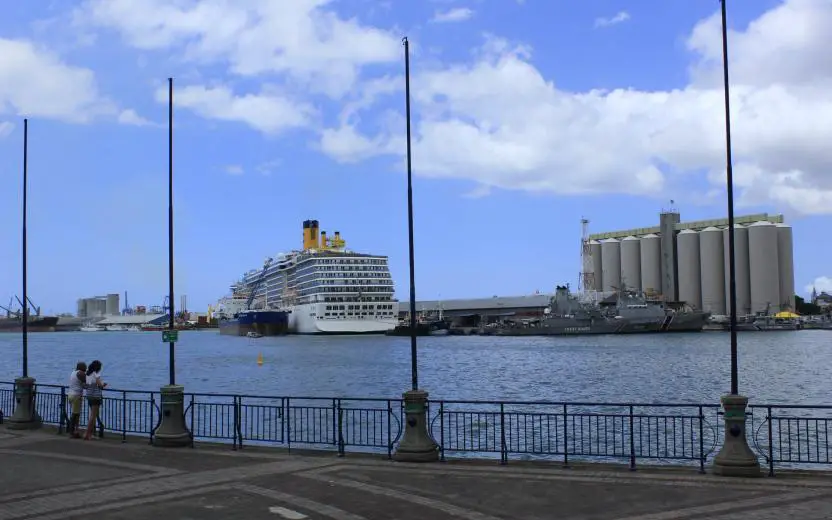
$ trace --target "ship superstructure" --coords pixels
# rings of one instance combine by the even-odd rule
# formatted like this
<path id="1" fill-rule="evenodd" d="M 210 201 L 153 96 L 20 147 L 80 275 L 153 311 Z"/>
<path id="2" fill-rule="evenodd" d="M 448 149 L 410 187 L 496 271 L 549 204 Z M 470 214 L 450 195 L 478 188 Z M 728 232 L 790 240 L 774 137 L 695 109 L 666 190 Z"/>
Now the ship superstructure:
<path id="1" fill-rule="evenodd" d="M 266 259 L 261 269 L 250 270 L 231 288 L 234 294 L 240 295 L 237 300 L 247 297 L 249 309 L 279 310 L 289 312 L 289 332 L 301 334 L 343 334 L 382 333 L 396 326 L 399 306 L 394 298 L 394 287 L 386 256 L 354 252 L 347 249 L 345 241 L 337 230 L 331 238 L 323 231 L 319 231 L 318 220 L 305 220 L 303 224 L 303 248 Z"/>

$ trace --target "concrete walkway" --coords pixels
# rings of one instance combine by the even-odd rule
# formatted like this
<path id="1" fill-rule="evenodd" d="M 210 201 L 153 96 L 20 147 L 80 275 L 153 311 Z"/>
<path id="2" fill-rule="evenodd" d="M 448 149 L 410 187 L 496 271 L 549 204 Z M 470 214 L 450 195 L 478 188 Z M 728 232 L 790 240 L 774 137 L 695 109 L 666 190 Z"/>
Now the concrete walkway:
<path id="1" fill-rule="evenodd" d="M 672 520 L 680 519 L 751 520 L 794 518 L 809 520 L 832 518 L 832 475 L 821 473 L 803 477 L 782 473 L 777 479 L 733 479 L 697 474 L 695 469 L 627 471 L 599 465 L 576 469 L 514 463 L 502 467 L 493 462 L 461 462 L 412 466 L 364 456 L 306 455 L 287 454 L 266 449 L 248 448 L 237 452 L 210 445 L 179 449 L 154 448 L 135 438 L 124 444 L 116 440 L 82 441 L 57 436 L 54 432 L 9 432 L 0 427 L 0 520 L 29 519 L 57 520 L 94 515 L 97 520 L 257 519 L 406 520 L 576 519 L 587 520 Z"/>

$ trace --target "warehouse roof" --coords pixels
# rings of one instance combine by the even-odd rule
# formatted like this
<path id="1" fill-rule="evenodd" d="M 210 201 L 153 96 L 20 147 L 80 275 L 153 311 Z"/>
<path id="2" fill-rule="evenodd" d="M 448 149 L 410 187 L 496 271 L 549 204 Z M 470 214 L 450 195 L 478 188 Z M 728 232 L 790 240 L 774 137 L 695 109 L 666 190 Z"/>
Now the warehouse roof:
<path id="1" fill-rule="evenodd" d="M 167 318 L 167 315 L 163 314 L 138 314 L 140 315 L 109 316 L 97 323 L 97 325 L 103 326 L 110 325 L 138 325 L 147 324 L 161 319 L 159 318 Z"/>
<path id="2" fill-rule="evenodd" d="M 549 294 L 533 294 L 535 295 L 496 297 L 486 298 L 464 299 L 433 300 L 416 301 L 416 311 L 430 311 L 435 310 L 454 311 L 474 309 L 491 309 L 520 308 L 545 308 L 553 295 Z M 405 312 L 409 310 L 410 301 L 399 301 L 399 312 Z"/>

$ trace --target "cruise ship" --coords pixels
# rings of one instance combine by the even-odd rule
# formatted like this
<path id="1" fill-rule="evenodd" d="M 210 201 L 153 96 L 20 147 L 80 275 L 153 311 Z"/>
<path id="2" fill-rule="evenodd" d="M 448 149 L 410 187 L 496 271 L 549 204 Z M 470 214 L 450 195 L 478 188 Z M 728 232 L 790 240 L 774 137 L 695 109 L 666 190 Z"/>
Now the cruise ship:
<path id="1" fill-rule="evenodd" d="M 238 297 L 221 301 L 221 307 L 233 307 L 236 301 L 238 307 L 224 312 L 240 312 L 240 302 L 249 300 L 251 310 L 272 310 L 288 312 L 288 332 L 298 334 L 383 334 L 398 324 L 398 303 L 394 298 L 394 287 L 386 256 L 354 252 L 347 249 L 345 241 L 337 230 L 331 238 L 323 231 L 319 231 L 318 220 L 305 220 L 303 224 L 303 248 L 266 259 L 262 268 L 249 271 L 231 288 L 234 295 L 254 295 L 250 298 Z"/>

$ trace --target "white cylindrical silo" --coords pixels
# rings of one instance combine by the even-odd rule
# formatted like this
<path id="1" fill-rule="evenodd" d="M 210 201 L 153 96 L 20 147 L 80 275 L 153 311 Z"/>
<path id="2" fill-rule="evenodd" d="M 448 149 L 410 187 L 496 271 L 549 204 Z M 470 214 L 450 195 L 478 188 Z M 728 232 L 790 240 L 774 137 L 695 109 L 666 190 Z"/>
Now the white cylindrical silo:
<path id="1" fill-rule="evenodd" d="M 775 224 L 765 221 L 758 221 L 748 227 L 749 254 L 750 260 L 749 265 L 751 289 L 751 308 L 753 313 L 769 311 L 775 314 L 780 308 L 780 290 L 778 252 L 778 229 Z"/>
<path id="2" fill-rule="evenodd" d="M 593 289 L 597 291 L 602 291 L 603 287 L 603 277 L 602 252 L 601 243 L 595 240 L 589 241 L 590 247 L 590 253 L 592 258 L 592 262 L 594 275 L 594 285 Z"/>
<path id="3" fill-rule="evenodd" d="M 640 241 L 634 235 L 623 238 L 620 244 L 621 280 L 621 286 L 630 289 L 641 290 L 641 268 Z"/>
<path id="4" fill-rule="evenodd" d="M 107 294 L 105 302 L 105 314 L 111 316 L 120 314 L 119 307 L 119 294 Z"/>
<path id="5" fill-rule="evenodd" d="M 709 312 L 714 315 L 726 315 L 725 305 L 724 262 L 724 251 L 722 231 L 715 227 L 707 227 L 699 233 L 700 245 L 700 265 L 702 310 Z"/>
<path id="6" fill-rule="evenodd" d="M 736 304 L 738 317 L 751 314 L 751 289 L 748 230 L 749 229 L 739 224 L 735 224 L 735 265 L 736 287 Z M 725 275 L 725 305 L 726 313 L 730 315 L 730 287 L 729 234 L 727 226 L 723 231 L 724 265 Z"/>
<path id="7" fill-rule="evenodd" d="M 700 256 L 700 243 L 699 234 L 695 231 L 686 229 L 677 233 L 678 299 L 697 309 L 702 309 L 701 275 Z"/>
<path id="8" fill-rule="evenodd" d="M 648 234 L 640 238 L 641 286 L 642 291 L 648 293 L 652 292 L 661 293 L 661 240 L 659 236 L 655 234 Z"/>
<path id="9" fill-rule="evenodd" d="M 602 269 L 603 291 L 617 291 L 620 286 L 621 272 L 620 249 L 620 242 L 616 239 L 610 238 L 601 241 L 602 261 Z"/>
<path id="10" fill-rule="evenodd" d="M 779 280 L 781 307 L 787 307 L 791 312 L 795 310 L 794 256 L 793 249 L 793 236 L 791 226 L 782 223 L 777 225 Z"/>

